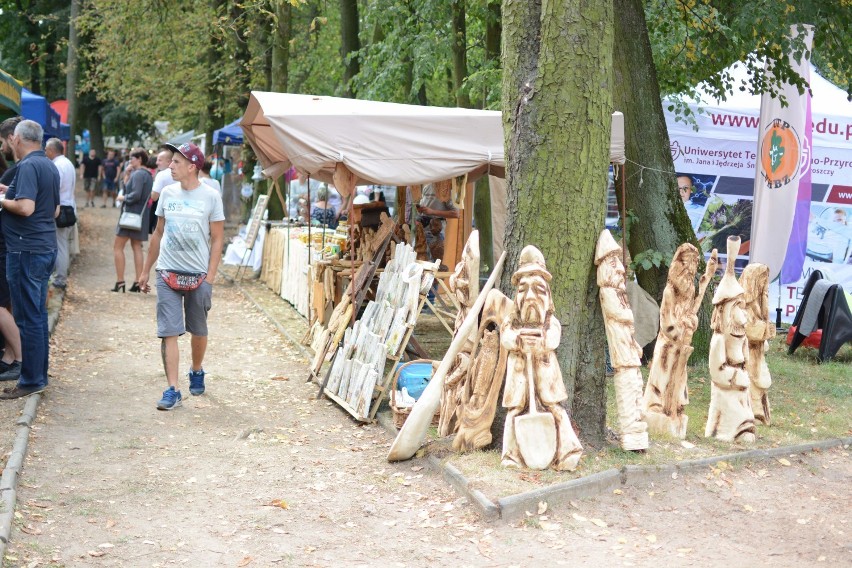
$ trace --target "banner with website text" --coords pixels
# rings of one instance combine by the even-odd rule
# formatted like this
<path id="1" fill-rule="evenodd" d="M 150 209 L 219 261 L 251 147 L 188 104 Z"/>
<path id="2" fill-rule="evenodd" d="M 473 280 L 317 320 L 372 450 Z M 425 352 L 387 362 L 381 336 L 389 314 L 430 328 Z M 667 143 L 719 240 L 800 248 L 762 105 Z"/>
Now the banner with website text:
<path id="1" fill-rule="evenodd" d="M 723 258 L 728 235 L 741 235 L 742 244 L 736 267 L 743 268 L 749 260 L 759 117 L 759 96 L 732 102 L 704 106 L 704 112 L 697 116 L 698 132 L 666 110 L 666 117 L 675 169 L 680 176 L 679 185 L 687 179 L 692 188 L 685 205 L 703 250 L 707 254 L 715 247 Z M 814 269 L 819 269 L 830 279 L 842 284 L 852 306 L 852 104 L 845 100 L 845 94 L 812 71 L 812 107 L 811 198 L 805 261 L 799 281 L 779 286 L 777 282 L 770 287 L 770 305 L 773 312 L 780 302 L 783 321 L 791 322 L 799 306 L 804 282 Z M 837 92 L 821 96 L 828 84 Z"/>

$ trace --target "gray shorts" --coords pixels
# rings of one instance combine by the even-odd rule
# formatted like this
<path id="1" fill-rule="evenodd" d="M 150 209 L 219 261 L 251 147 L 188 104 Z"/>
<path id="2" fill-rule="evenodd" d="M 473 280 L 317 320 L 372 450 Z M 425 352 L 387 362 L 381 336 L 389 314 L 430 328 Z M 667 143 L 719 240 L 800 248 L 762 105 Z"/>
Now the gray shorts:
<path id="1" fill-rule="evenodd" d="M 157 295 L 157 334 L 159 338 L 178 336 L 182 335 L 186 332 L 196 336 L 208 336 L 207 315 L 212 305 L 212 285 L 205 281 L 197 289 L 190 291 L 176 291 L 171 289 L 155 271 Z"/>

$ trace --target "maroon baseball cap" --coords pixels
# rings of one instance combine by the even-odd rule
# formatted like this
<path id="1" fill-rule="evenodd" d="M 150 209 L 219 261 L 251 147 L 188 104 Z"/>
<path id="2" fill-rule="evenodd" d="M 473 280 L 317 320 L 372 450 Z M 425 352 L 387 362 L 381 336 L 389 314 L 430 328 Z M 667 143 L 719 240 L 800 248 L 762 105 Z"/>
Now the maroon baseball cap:
<path id="1" fill-rule="evenodd" d="M 200 171 L 205 161 L 205 157 L 202 151 L 194 143 L 185 143 L 178 146 L 168 143 L 162 145 L 174 152 L 179 153 L 197 167 Z"/>

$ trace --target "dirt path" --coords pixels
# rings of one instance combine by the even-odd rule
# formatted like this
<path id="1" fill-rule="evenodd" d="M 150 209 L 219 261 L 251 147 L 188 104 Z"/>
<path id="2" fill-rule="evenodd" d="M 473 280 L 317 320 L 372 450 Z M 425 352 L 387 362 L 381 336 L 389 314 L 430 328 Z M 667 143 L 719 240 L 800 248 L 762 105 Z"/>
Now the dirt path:
<path id="1" fill-rule="evenodd" d="M 849 484 L 852 472 L 848 449 L 789 458 L 789 467 L 777 462 L 683 477 L 650 487 L 634 488 L 532 517 L 517 525 L 485 522 L 422 462 L 388 464 L 384 459 L 391 440 L 378 426 L 358 426 L 330 402 L 313 400 L 316 387 L 305 385 L 305 361 L 243 297 L 238 289 L 223 282 L 215 288 L 207 360 L 208 394 L 186 398 L 182 409 L 159 413 L 154 407 L 165 385 L 155 333 L 155 297 L 107 292 L 114 281 L 111 248 L 116 211 L 81 209 L 83 254 L 74 266 L 65 305 L 53 339 L 50 387 L 40 407 L 18 493 L 18 516 L 4 565 L 9 566 L 494 566 L 581 565 L 699 566 L 848 564 L 852 562 Z M 183 339 L 181 365 L 187 368 L 188 340 Z"/>

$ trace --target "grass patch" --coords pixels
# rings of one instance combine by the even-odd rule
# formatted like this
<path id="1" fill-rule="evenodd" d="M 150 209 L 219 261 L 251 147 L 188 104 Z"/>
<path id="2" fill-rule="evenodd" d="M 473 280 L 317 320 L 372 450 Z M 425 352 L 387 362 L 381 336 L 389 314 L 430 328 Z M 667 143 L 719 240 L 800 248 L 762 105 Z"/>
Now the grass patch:
<path id="1" fill-rule="evenodd" d="M 756 448 L 768 448 L 848 436 L 852 435 L 852 346 L 845 345 L 831 363 L 818 364 L 814 350 L 801 347 L 791 356 L 786 353 L 787 347 L 782 336 L 771 341 L 768 359 L 773 384 L 769 391 L 772 423 L 769 427 L 758 425 L 756 444 L 725 443 L 703 437 L 710 400 L 710 382 L 707 364 L 689 367 L 689 404 L 685 410 L 689 418 L 686 441 L 693 444 L 693 448 L 683 448 L 680 440 L 652 435 L 650 448 L 644 453 L 626 452 L 614 442 L 599 450 L 586 448 L 577 470 L 573 472 L 537 471 L 508 469 L 500 466 L 500 450 L 451 455 L 447 460 L 462 472 L 474 488 L 493 499 L 523 492 L 627 465 L 657 465 L 720 455 Z M 608 381 L 607 426 L 617 432 L 617 418 L 613 383 Z M 647 381 L 647 368 L 642 369 Z"/>

